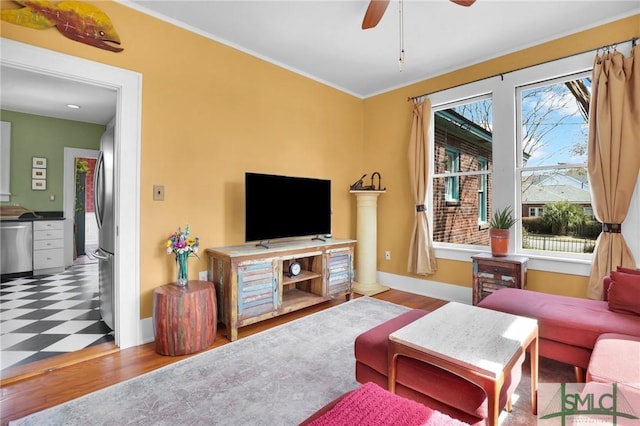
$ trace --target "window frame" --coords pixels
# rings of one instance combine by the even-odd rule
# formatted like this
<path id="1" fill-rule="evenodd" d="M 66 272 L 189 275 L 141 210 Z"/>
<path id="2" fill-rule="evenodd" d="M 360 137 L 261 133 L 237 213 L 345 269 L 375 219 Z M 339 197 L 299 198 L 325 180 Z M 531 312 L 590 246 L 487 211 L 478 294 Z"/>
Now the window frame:
<path id="1" fill-rule="evenodd" d="M 457 86 L 428 95 L 435 110 L 458 103 L 464 103 L 476 97 L 485 96 L 492 97 L 493 117 L 493 139 L 492 178 L 493 184 L 491 204 L 496 208 L 521 205 L 519 189 L 516 179 L 521 176 L 517 173 L 518 157 L 515 140 L 517 132 L 516 88 L 548 80 L 592 70 L 594 59 L 597 52 L 593 51 L 579 54 Z M 539 252 L 525 253 L 522 248 L 522 232 L 519 220 L 510 242 L 509 253 L 525 255 L 530 259 L 529 267 L 539 270 L 588 276 L 590 273 L 592 254 L 569 256 L 565 253 Z M 640 264 L 640 177 L 639 175 L 627 218 L 622 225 L 622 232 L 637 264 Z M 490 252 L 489 247 L 437 242 L 433 241 L 437 258 L 465 261 L 469 261 L 470 255 L 480 252 Z M 429 137 L 430 170 L 433 170 L 434 152 L 434 122 L 432 118 Z M 618 46 L 618 50 L 627 55 L 631 48 L 631 41 Z M 427 208 L 432 222 L 433 198 L 427 195 Z M 432 194 L 433 175 L 428 177 L 428 194 Z M 500 120 L 496 117 L 512 117 L 508 120 Z M 496 187 L 496 182 L 500 182 L 499 191 Z"/>
<path id="2" fill-rule="evenodd" d="M 524 158 L 524 149 L 522 145 L 522 131 L 523 127 L 522 118 L 522 95 L 523 91 L 547 86 L 590 76 L 592 69 L 572 73 L 568 73 L 550 78 L 544 79 L 515 87 L 514 98 L 516 105 L 516 114 L 515 118 L 516 130 L 516 162 L 515 166 L 516 192 L 516 204 L 521 212 L 522 208 L 522 178 L 523 172 L 533 172 L 585 168 L 587 167 L 587 160 L 583 163 L 570 163 L 528 166 Z M 522 230 L 522 223 L 520 220 L 512 233 L 517 243 L 517 247 L 518 253 L 529 257 L 535 255 L 549 255 L 554 257 L 558 256 L 562 258 L 584 260 L 590 263 L 593 257 L 592 253 L 552 252 L 522 248 L 523 231 Z"/>
<path id="3" fill-rule="evenodd" d="M 448 158 L 452 158 L 451 165 L 452 170 L 447 170 L 445 166 L 445 178 L 444 176 L 445 188 L 444 195 L 446 203 L 458 203 L 460 200 L 460 180 L 459 176 L 460 170 L 460 150 L 450 146 L 445 146 L 445 158 L 447 158 L 446 164 L 449 165 Z"/>
<path id="4" fill-rule="evenodd" d="M 478 225 L 481 227 L 488 224 L 489 220 L 489 215 L 488 208 L 489 204 L 488 193 L 488 177 L 486 173 L 479 176 L 478 201 Z M 488 166 L 489 162 L 487 158 L 481 157 L 477 157 L 478 171 L 488 171 Z"/>

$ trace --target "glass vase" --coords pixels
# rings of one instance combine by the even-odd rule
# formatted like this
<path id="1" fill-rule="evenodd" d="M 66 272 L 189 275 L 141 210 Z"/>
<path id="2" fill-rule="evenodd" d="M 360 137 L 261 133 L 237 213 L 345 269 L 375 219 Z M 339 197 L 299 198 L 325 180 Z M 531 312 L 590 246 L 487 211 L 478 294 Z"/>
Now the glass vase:
<path id="1" fill-rule="evenodd" d="M 177 253 L 176 256 L 177 274 L 177 278 L 176 282 L 178 286 L 182 287 L 187 285 L 188 279 L 188 263 L 187 261 L 188 257 L 188 253 Z"/>

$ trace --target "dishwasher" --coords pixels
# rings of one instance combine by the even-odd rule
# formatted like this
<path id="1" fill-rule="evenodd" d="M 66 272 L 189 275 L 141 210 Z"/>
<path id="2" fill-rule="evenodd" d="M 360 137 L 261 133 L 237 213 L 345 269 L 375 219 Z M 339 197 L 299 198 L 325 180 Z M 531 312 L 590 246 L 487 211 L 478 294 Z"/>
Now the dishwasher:
<path id="1" fill-rule="evenodd" d="M 0 253 L 0 272 L 2 275 L 16 273 L 29 272 L 33 270 L 33 250 L 32 246 L 33 242 L 33 221 L 0 221 Z"/>

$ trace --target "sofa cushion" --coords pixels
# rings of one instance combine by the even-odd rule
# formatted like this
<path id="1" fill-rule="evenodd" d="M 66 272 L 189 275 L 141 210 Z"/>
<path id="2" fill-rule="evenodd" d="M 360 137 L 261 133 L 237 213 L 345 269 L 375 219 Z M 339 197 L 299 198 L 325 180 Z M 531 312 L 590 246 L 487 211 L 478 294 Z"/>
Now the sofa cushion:
<path id="1" fill-rule="evenodd" d="M 640 337 L 611 333 L 606 333 L 601 335 L 595 345 L 587 371 L 587 380 L 608 383 L 614 383 L 635 384 L 635 386 L 640 386 Z"/>
<path id="2" fill-rule="evenodd" d="M 640 275 L 640 269 L 635 269 L 618 266 L 616 269 L 617 272 L 621 272 L 625 273 L 630 274 Z"/>
<path id="3" fill-rule="evenodd" d="M 608 291 L 608 306 L 611 311 L 622 313 L 628 313 L 640 315 L 640 274 L 634 273 L 626 273 L 618 271 L 613 271 L 610 273 L 611 281 Z"/>
<path id="4" fill-rule="evenodd" d="M 635 315 L 617 313 L 609 310 L 607 302 L 574 297 L 549 294 L 528 290 L 509 288 L 503 288 L 493 293 L 482 300 L 478 306 L 537 319 L 539 327 L 539 337 L 571 345 L 592 349 L 599 336 L 604 333 L 611 332 L 636 336 L 640 336 L 640 318 Z"/>

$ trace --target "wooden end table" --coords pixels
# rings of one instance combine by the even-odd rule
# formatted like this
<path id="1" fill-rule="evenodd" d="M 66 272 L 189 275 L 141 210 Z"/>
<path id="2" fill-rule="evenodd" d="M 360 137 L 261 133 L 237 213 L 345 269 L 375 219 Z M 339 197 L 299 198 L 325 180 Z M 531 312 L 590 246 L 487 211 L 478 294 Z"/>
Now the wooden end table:
<path id="1" fill-rule="evenodd" d="M 518 360 L 528 347 L 530 352 L 532 413 L 537 414 L 538 364 L 538 326 L 536 320 L 487 309 L 454 302 L 450 302 L 389 335 L 389 365 L 388 384 L 390 392 L 395 393 L 397 356 L 406 356 L 428 363 L 457 375 L 485 389 L 488 401 L 487 425 L 498 425 L 500 392 L 504 383 L 506 373 L 511 371 Z"/>
<path id="2" fill-rule="evenodd" d="M 186 286 L 181 287 L 174 283 L 161 286 L 154 290 L 153 309 L 153 322 L 156 347 L 156 353 L 173 356 L 189 354 L 203 350 L 212 345 L 215 339 L 217 330 L 217 316 L 215 288 L 214 283 L 207 281 L 189 281 Z"/>

